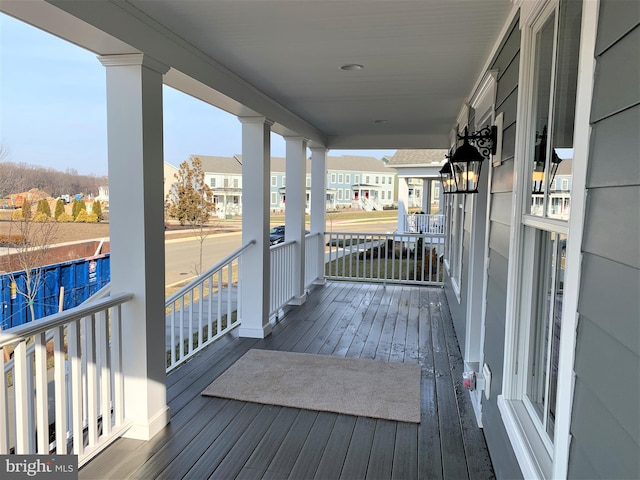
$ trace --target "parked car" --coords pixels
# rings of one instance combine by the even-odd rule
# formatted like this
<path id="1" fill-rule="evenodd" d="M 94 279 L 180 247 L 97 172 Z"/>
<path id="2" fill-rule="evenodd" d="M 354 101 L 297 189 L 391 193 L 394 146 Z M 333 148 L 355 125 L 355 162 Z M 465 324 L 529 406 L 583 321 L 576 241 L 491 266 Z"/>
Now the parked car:
<path id="1" fill-rule="evenodd" d="M 275 245 L 283 242 L 285 235 L 285 228 L 284 224 L 279 226 L 276 226 L 270 229 L 269 235 L 270 239 L 270 245 Z"/>
<path id="2" fill-rule="evenodd" d="M 285 225 L 280 225 L 274 227 L 270 229 L 269 235 L 270 239 L 270 245 L 276 245 L 280 243 L 284 242 L 285 236 Z M 311 233 L 307 230 L 305 230 L 305 234 Z"/>

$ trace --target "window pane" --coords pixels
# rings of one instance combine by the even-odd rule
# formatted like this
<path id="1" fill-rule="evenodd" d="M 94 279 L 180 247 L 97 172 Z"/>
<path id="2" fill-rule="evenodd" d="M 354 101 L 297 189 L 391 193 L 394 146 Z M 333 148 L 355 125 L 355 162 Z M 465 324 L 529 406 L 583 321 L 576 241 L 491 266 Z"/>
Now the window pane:
<path id="1" fill-rule="evenodd" d="M 556 64 L 556 81 L 554 91 L 554 111 L 553 120 L 552 147 L 549 166 L 550 180 L 560 179 L 563 191 L 553 194 L 557 199 L 557 205 L 561 207 L 548 211 L 548 217 L 566 220 L 569 218 L 570 190 L 574 144 L 573 139 L 580 40 L 582 2 L 571 1 L 560 3 L 559 23 L 560 35 L 558 41 Z"/>
<path id="2" fill-rule="evenodd" d="M 559 346 L 562 318 L 563 288 L 566 251 L 566 236 L 551 232 L 539 230 L 535 232 L 534 263 L 536 269 L 533 280 L 533 295 L 531 333 L 530 340 L 529 371 L 527 387 L 527 396 L 533 405 L 543 428 L 552 439 L 555 420 L 555 410 L 559 356 Z"/>
<path id="3" fill-rule="evenodd" d="M 530 214 L 540 216 L 544 215 L 543 200 L 545 177 L 547 141 L 549 120 L 549 110 L 552 74 L 555 15 L 551 15 L 536 36 L 536 45 L 534 77 L 534 102 L 533 100 L 535 130 L 532 134 L 534 147 L 532 157 L 532 196 Z"/>

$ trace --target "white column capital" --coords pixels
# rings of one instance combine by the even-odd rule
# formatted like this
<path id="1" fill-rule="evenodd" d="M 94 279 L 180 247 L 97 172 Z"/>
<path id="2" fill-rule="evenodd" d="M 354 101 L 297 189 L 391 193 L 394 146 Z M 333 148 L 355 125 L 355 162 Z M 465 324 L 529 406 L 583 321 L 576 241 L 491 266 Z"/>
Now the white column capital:
<path id="1" fill-rule="evenodd" d="M 270 128 L 274 123 L 274 122 L 263 116 L 242 116 L 238 117 L 238 119 L 242 124 L 259 123 L 268 125 Z"/>
<path id="2" fill-rule="evenodd" d="M 145 54 L 140 53 L 138 54 L 101 55 L 97 57 L 101 64 L 106 67 L 123 66 L 143 66 L 164 75 L 169 71 L 170 67 L 160 62 Z"/>
<path id="3" fill-rule="evenodd" d="M 283 136 L 285 142 L 296 142 L 305 143 L 305 144 L 309 141 L 306 137 L 295 135 L 291 135 L 289 136 Z"/>
<path id="4" fill-rule="evenodd" d="M 320 154 L 325 154 L 329 151 L 328 150 L 325 146 L 319 146 L 311 144 L 308 147 L 312 152 Z"/>

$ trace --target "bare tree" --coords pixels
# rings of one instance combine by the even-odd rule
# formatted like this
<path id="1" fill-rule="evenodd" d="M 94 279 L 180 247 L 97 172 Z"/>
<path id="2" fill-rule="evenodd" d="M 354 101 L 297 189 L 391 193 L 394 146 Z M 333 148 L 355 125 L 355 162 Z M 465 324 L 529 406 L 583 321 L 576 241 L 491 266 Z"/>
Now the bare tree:
<path id="1" fill-rule="evenodd" d="M 5 142 L 0 142 L 0 161 L 5 161 L 9 159 L 10 155 L 8 148 L 4 143 Z"/>
<path id="2" fill-rule="evenodd" d="M 14 253 L 9 255 L 8 263 L 10 280 L 15 285 L 16 293 L 24 297 L 28 305 L 31 319 L 35 320 L 35 313 L 34 302 L 38 292 L 44 280 L 44 271 L 43 267 L 47 262 L 47 254 L 50 247 L 55 241 L 58 224 L 52 221 L 42 222 L 35 222 L 28 218 L 23 218 L 12 220 L 8 237 L 17 239 L 13 245 Z"/>
<path id="3" fill-rule="evenodd" d="M 176 180 L 172 185 L 167 197 L 168 209 L 169 216 L 178 220 L 181 225 L 189 225 L 198 231 L 198 237 L 200 241 L 199 262 L 194 265 L 195 274 L 199 275 L 202 271 L 203 257 L 203 244 L 208 234 L 208 230 L 205 230 L 205 226 L 215 212 L 215 205 L 213 201 L 213 193 L 211 189 L 206 183 L 202 163 L 198 157 L 181 162 L 179 171 L 174 176 Z"/>
<path id="4" fill-rule="evenodd" d="M 10 152 L 4 142 L 0 142 L 0 163 L 2 163 L 2 167 L 3 172 L 0 176 L 0 198 L 6 197 L 11 191 L 15 184 L 16 179 L 14 169 L 10 167 L 14 166 L 8 161 L 10 157 Z"/>

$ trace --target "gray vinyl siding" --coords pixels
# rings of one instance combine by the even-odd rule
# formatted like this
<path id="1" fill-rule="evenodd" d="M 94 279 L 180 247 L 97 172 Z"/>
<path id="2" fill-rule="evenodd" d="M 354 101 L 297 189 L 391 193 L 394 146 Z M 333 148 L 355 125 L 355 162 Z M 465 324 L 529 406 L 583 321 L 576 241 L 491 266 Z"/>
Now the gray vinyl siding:
<path id="1" fill-rule="evenodd" d="M 596 71 L 591 116 L 592 127 L 587 178 L 587 199 L 582 250 L 583 255 L 578 310 L 579 316 L 574 369 L 576 374 L 571 427 L 572 440 L 569 461 L 569 478 L 640 478 L 640 374 L 640 221 L 640 143 L 637 138 L 640 127 L 640 56 L 637 49 L 640 44 L 640 5 L 637 1 L 601 0 L 596 48 Z"/>
<path id="2" fill-rule="evenodd" d="M 518 90 L 520 33 L 517 22 L 508 35 L 491 69 L 498 71 L 498 81 L 495 111 L 496 115 L 503 113 L 502 165 L 493 168 L 492 177 L 489 234 L 489 259 L 485 329 L 484 359 L 492 373 L 490 400 L 482 396 L 484 433 L 497 477 L 513 479 L 523 477 L 507 436 L 497 404 L 497 396 L 502 392 L 504 352 L 504 336 L 506 319 L 507 276 L 509 252 L 509 241 L 512 224 L 511 218 Z"/>

